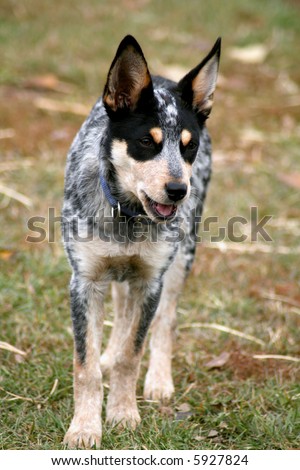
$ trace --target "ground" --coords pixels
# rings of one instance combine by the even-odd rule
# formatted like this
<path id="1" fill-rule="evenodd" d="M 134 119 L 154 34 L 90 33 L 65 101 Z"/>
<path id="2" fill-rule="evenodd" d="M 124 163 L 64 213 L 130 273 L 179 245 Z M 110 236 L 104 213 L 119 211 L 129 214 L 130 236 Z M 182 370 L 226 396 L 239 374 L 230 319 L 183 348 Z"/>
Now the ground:
<path id="1" fill-rule="evenodd" d="M 299 4 L 295 1 L 230 0 L 226 2 L 124 0 L 117 2 L 67 0 L 50 2 L 2 0 L 0 23 L 1 64 L 0 77 L 0 216 L 1 228 L 0 251 L 0 308 L 1 322 L 0 345 L 0 404 L 1 416 L 0 449 L 61 449 L 63 437 L 72 415 L 72 340 L 68 293 L 70 271 L 60 242 L 58 221 L 51 233 L 47 230 L 48 208 L 54 208 L 57 217 L 60 213 L 66 152 L 84 117 L 102 90 L 106 74 L 119 41 L 128 33 L 134 34 L 142 46 L 152 72 L 179 78 L 205 56 L 218 36 L 222 36 L 223 44 L 219 82 L 213 111 L 208 126 L 213 139 L 213 176 L 204 216 L 218 218 L 202 236 L 193 270 L 187 282 L 178 310 L 178 325 L 173 364 L 176 395 L 170 403 L 161 405 L 144 401 L 141 396 L 148 355 L 144 359 L 138 386 L 139 406 L 144 423 L 134 432 L 105 429 L 103 449 L 299 449 L 300 270 L 299 265 L 300 203 L 300 131 Z M 33 215 L 43 217 L 39 224 L 48 234 L 42 243 L 30 243 L 26 237 L 35 235 L 26 226 Z M 257 222 L 267 215 L 273 216 L 264 227 L 272 241 L 266 241 L 259 235 L 254 241 L 255 215 L 251 207 L 258 207 Z M 248 222 L 235 224 L 233 234 L 227 231 L 224 239 L 212 240 L 237 215 Z M 105 342 L 113 318 L 108 298 Z M 245 242 L 235 242 L 242 235 L 246 235 Z"/>

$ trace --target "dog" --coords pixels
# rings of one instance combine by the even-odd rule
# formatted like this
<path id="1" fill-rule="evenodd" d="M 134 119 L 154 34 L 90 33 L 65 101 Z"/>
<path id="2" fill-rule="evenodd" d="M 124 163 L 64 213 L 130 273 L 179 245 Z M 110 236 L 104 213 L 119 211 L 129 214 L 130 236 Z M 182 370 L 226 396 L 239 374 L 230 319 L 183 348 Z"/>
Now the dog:
<path id="1" fill-rule="evenodd" d="M 151 76 L 141 47 L 133 37 L 128 35 L 121 42 L 109 70 L 102 97 L 98 100 L 74 140 L 67 157 L 62 225 L 64 245 L 73 272 L 70 284 L 71 313 L 74 335 L 74 416 L 64 439 L 64 444 L 72 448 L 99 448 L 101 441 L 101 412 L 103 397 L 102 374 L 110 373 L 110 385 L 106 409 L 106 422 L 112 425 L 127 426 L 134 429 L 141 421 L 136 402 L 136 385 L 147 332 L 151 324 L 150 361 L 144 387 L 144 399 L 169 400 L 174 391 L 171 370 L 172 336 L 176 323 L 176 305 L 184 281 L 191 267 L 195 255 L 197 221 L 201 215 L 211 171 L 211 142 L 205 123 L 211 111 L 217 78 L 221 45 L 220 37 L 207 56 L 177 83 L 159 76 Z M 100 356 L 104 312 L 104 297 L 110 282 L 115 315 L 113 327 L 106 351 Z"/>

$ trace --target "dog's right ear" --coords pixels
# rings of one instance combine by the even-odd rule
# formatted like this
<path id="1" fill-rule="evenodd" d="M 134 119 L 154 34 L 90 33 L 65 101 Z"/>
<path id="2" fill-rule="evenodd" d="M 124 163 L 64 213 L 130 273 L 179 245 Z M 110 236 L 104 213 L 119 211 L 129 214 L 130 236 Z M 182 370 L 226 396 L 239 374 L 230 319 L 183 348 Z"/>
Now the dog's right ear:
<path id="1" fill-rule="evenodd" d="M 136 109 L 142 97 L 153 95 L 153 89 L 152 82 L 148 67 L 141 48 L 135 39 L 131 35 L 127 35 L 121 42 L 118 49 L 109 71 L 103 94 L 103 101 L 108 113 L 120 110 L 130 110 L 132 111 Z"/>

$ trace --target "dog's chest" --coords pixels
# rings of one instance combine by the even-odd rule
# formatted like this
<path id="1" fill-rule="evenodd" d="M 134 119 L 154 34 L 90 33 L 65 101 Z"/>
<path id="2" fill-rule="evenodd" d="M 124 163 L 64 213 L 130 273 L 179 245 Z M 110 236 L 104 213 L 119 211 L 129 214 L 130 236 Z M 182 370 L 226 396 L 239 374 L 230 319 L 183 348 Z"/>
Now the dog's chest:
<path id="1" fill-rule="evenodd" d="M 116 281 L 121 282 L 126 281 L 146 281 L 160 277 L 161 272 L 168 266 L 175 250 L 174 245 L 165 242 L 157 243 L 149 242 L 135 243 L 128 245 L 122 245 L 96 240 L 84 243 L 76 243 L 73 247 L 73 260 L 75 257 L 79 272 L 83 275 L 95 281 Z"/>

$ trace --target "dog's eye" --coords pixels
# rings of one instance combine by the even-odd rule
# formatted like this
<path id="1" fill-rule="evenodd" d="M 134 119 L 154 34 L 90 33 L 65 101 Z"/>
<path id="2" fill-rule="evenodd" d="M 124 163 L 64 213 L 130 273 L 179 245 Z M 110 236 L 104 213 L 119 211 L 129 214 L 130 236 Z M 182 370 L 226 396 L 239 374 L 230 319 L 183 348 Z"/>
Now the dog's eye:
<path id="1" fill-rule="evenodd" d="M 146 148 L 149 148 L 153 146 L 153 140 L 149 137 L 144 137 L 139 140 L 139 141 L 142 146 Z"/>
<path id="2" fill-rule="evenodd" d="M 194 141 L 190 141 L 187 146 L 186 148 L 189 150 L 195 150 L 198 146 Z"/>

